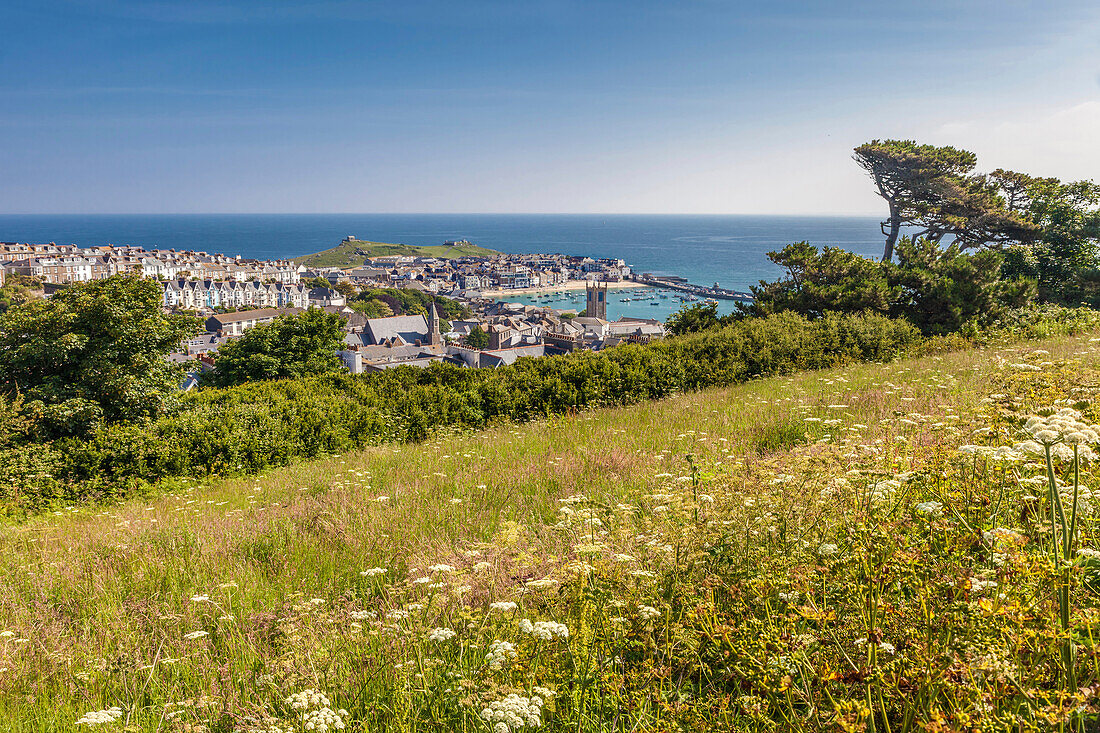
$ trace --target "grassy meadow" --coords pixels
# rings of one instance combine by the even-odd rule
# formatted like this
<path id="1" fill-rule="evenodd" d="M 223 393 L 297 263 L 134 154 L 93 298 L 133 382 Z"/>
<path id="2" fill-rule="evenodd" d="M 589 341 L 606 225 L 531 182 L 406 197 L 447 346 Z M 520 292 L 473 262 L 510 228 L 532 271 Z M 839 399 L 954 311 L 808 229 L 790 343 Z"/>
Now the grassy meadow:
<path id="1" fill-rule="evenodd" d="M 1100 419 L 1094 400 L 1100 385 L 1100 339 L 1088 335 L 772 378 L 653 402 L 349 453 L 248 478 L 195 482 L 169 494 L 114 506 L 75 508 L 0 529 L 0 719 L 9 731 L 487 731 L 509 733 L 538 725 L 548 731 L 806 730 L 883 731 L 1030 731 L 1095 729 L 1097 717 L 1100 555 L 1088 444 L 1058 444 L 1049 464 L 1027 444 L 1026 418 L 1063 409 L 1087 425 Z"/>

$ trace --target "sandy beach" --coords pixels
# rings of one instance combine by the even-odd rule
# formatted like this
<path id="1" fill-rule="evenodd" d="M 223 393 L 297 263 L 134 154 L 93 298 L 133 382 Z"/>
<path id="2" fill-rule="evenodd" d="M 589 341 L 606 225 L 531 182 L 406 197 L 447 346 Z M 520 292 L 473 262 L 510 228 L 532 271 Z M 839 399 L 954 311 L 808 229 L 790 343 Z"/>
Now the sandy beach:
<path id="1" fill-rule="evenodd" d="M 588 283 L 580 280 L 572 280 L 562 284 L 533 288 L 511 289 L 504 290 L 498 289 L 481 291 L 483 297 L 499 299 L 511 296 L 537 295 L 565 291 L 571 291 L 584 290 Z M 607 284 L 609 292 L 614 292 L 637 288 L 653 287 L 646 284 L 633 281 L 622 281 Z"/>

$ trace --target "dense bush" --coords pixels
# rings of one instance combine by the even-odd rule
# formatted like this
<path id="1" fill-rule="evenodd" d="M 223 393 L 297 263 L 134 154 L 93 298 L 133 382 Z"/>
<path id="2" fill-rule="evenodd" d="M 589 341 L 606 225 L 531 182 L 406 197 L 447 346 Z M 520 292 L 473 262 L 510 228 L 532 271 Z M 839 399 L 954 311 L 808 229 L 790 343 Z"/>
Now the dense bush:
<path id="1" fill-rule="evenodd" d="M 39 508 L 62 495 L 84 492 L 90 498 L 127 494 L 168 476 L 249 473 L 332 452 L 383 442 L 420 440 L 439 428 L 474 429 L 502 420 L 521 421 L 598 406 L 628 404 L 694 390 L 738 383 L 755 377 L 837 365 L 854 361 L 892 359 L 920 342 L 919 332 L 908 323 L 879 316 L 830 314 L 813 321 L 789 312 L 744 321 L 720 330 L 643 345 L 625 345 L 604 351 L 525 360 L 493 370 L 472 370 L 442 363 L 424 369 L 405 367 L 367 375 L 332 374 L 203 390 L 185 396 L 178 411 L 147 424 L 114 423 L 100 427 L 90 438 L 70 438 L 50 445 L 52 467 L 49 482 L 20 477 L 18 490 L 4 489 L 3 501 L 8 512 Z"/>
<path id="2" fill-rule="evenodd" d="M 926 334 L 948 334 L 972 325 L 983 327 L 1002 317 L 1009 309 L 1027 304 L 1035 295 L 1034 282 L 1027 279 L 1001 279 L 1002 254 L 991 249 L 965 255 L 955 244 L 942 248 L 932 240 L 903 238 L 896 247 L 897 262 L 882 263 L 836 248 L 825 247 L 820 251 L 805 242 L 796 243 L 768 255 L 771 260 L 787 269 L 787 277 L 751 287 L 756 300 L 742 307 L 744 314 L 755 315 L 789 311 L 816 318 L 827 312 L 872 312 L 910 320 Z"/>

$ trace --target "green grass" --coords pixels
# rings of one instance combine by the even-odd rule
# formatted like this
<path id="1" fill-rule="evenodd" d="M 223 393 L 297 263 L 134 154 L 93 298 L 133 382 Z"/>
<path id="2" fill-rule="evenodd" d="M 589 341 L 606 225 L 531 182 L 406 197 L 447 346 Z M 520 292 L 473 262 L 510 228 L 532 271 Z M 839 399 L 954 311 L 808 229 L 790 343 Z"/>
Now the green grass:
<path id="1" fill-rule="evenodd" d="M 1096 601 L 1083 569 L 1072 585 L 1077 684 L 1084 692 L 1066 692 L 1053 585 L 1061 577 L 1049 563 L 1040 489 L 1022 480 L 1042 473 L 1028 464 L 995 465 L 958 450 L 964 444 L 1011 445 L 1024 416 L 1068 398 L 1089 412 L 1100 380 L 1100 352 L 1083 336 L 1032 344 L 800 374 L 627 407 L 365 450 L 244 479 L 210 481 L 152 500 L 68 511 L 4 528 L 0 540 L 0 632 L 0 718 L 11 731 L 74 731 L 80 715 L 118 705 L 128 718 L 104 729 L 235 731 L 295 723 L 288 696 L 309 688 L 326 693 L 351 730 L 488 731 L 478 712 L 513 692 L 529 699 L 536 686 L 556 690 L 540 709 L 543 729 L 558 730 L 962 730 L 983 719 L 991 730 L 1057 730 L 1078 706 L 1091 712 L 1097 680 Z M 520 618 L 563 622 L 570 636 L 540 639 L 522 630 Z M 981 534 L 997 526 L 1014 528 L 1021 536 L 991 553 Z M 515 645 L 498 670 L 485 660 L 497 640 Z M 1092 548 L 1097 515 L 1090 504 L 1079 542 Z M 942 516 L 928 518 L 912 508 L 931 499 L 942 503 Z M 455 631 L 453 639 L 429 640 L 437 627 Z M 515 602 L 516 611 L 491 611 L 490 602 Z M 999 583 L 995 592 L 974 589 L 986 581 Z M 1090 463 L 1081 482 L 1096 483 Z"/>
<path id="2" fill-rule="evenodd" d="M 344 242 L 331 249 L 295 258 L 296 263 L 310 267 L 347 267 L 363 265 L 367 257 L 392 255 L 433 257 L 448 259 L 470 256 L 493 256 L 499 252 L 470 244 L 449 246 L 440 245 L 422 246 L 356 240 L 352 242 Z M 366 255 L 356 254 L 356 249 L 362 250 Z"/>

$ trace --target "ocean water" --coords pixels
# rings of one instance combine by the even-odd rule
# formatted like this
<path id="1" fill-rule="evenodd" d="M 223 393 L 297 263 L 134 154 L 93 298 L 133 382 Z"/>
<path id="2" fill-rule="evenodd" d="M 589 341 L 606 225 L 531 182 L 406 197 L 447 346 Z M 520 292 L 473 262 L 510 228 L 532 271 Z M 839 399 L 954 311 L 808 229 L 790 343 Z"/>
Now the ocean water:
<path id="1" fill-rule="evenodd" d="M 678 275 L 698 283 L 743 290 L 763 279 L 774 279 L 783 273 L 765 255 L 792 242 L 806 240 L 818 246 L 838 246 L 863 255 L 881 256 L 882 238 L 876 217 L 833 217 L 657 215 L 336 214 L 190 215 L 0 215 L 0 241 L 76 243 L 85 246 L 110 243 L 211 251 L 257 258 L 289 258 L 334 247 L 347 235 L 377 241 L 429 245 L 452 239 L 467 239 L 482 246 L 509 253 L 543 252 L 623 258 L 638 271 Z M 619 299 L 639 296 L 627 293 L 609 295 L 609 317 L 624 315 L 664 318 L 682 304 L 673 297 L 623 303 Z M 561 309 L 570 305 L 563 301 L 550 304 Z M 726 313 L 733 305 L 722 302 L 720 309 Z"/>

